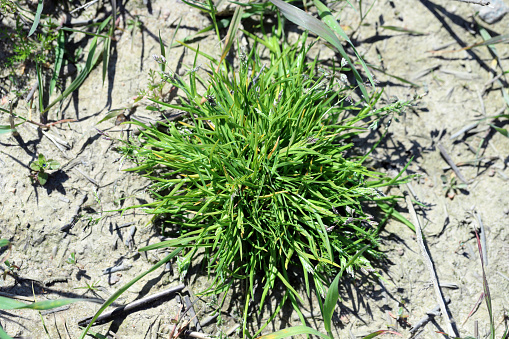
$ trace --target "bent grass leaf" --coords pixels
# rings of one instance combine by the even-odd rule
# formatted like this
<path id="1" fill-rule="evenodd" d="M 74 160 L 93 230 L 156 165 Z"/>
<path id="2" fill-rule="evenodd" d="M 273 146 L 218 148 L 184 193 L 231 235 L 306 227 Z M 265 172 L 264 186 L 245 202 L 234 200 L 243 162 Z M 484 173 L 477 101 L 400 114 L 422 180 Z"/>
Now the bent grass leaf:
<path id="1" fill-rule="evenodd" d="M 73 303 L 81 301 L 91 301 L 88 299 L 74 299 L 66 298 L 68 299 L 47 300 L 36 302 L 29 304 L 24 303 L 10 298 L 0 296 L 0 309 L 4 310 L 21 309 L 46 310 L 47 310 L 67 305 Z"/>
<path id="2" fill-rule="evenodd" d="M 388 333 L 397 335 L 401 336 L 403 335 L 399 333 L 394 331 L 386 330 L 380 330 L 375 332 L 374 332 L 362 338 L 363 339 L 371 339 L 383 334 Z"/>
<path id="3" fill-rule="evenodd" d="M 85 328 L 80 337 L 80 339 L 84 339 L 90 329 L 96 320 L 104 310 L 116 300 L 122 294 L 134 284 L 138 281 L 158 268 L 166 263 L 178 254 L 183 248 L 177 248 L 172 252 L 145 272 L 139 275 L 133 279 L 123 286 L 109 298 L 107 299 L 91 320 L 88 326 Z"/>
<path id="4" fill-rule="evenodd" d="M 324 326 L 327 332 L 331 335 L 332 323 L 332 318 L 333 314 L 336 304 L 339 299 L 339 280 L 346 268 L 350 267 L 362 254 L 366 250 L 370 247 L 366 245 L 354 255 L 340 271 L 336 277 L 331 284 L 327 293 L 325 302 L 323 306 L 323 313 Z"/>
<path id="5" fill-rule="evenodd" d="M 278 7 L 285 17 L 296 24 L 301 26 L 314 33 L 334 46 L 347 61 L 351 68 L 358 84 L 363 94 L 365 100 L 369 101 L 369 95 L 364 85 L 361 77 L 355 68 L 354 65 L 346 53 L 339 40 L 332 30 L 323 22 L 296 7 L 281 0 L 269 0 L 277 7 Z M 320 2 L 315 0 L 315 4 L 321 13 L 321 15 L 325 13 L 325 16 L 328 23 L 334 27 L 339 26 L 335 20 L 336 19 L 331 20 L 326 16 L 331 14 L 330 13 L 325 5 Z M 374 82 L 368 70 L 367 73 L 370 80 L 374 88 Z M 359 58 L 360 62 L 363 63 L 363 67 L 367 70 L 367 68 L 361 58 Z M 342 37 L 349 41 L 348 37 L 345 35 Z"/>
<path id="6" fill-rule="evenodd" d="M 65 37 L 63 29 L 58 31 L 57 40 L 57 45 L 55 49 L 55 60 L 54 71 L 51 79 L 50 81 L 49 96 L 50 98 L 52 94 L 56 85 L 57 80 L 59 75 L 63 60 L 63 58 L 65 50 L 64 43 L 65 45 Z"/>
<path id="7" fill-rule="evenodd" d="M 301 326 L 296 326 L 285 329 L 269 334 L 256 338 L 259 339 L 278 339 L 290 337 L 303 334 L 309 334 L 321 337 L 322 338 L 328 338 L 330 337 L 322 333 L 321 333 L 314 329 L 306 326 L 300 325 Z"/>
<path id="8" fill-rule="evenodd" d="M 30 30 L 28 36 L 29 37 L 34 33 L 39 23 L 41 14 L 43 9 L 43 4 L 44 0 L 39 0 L 38 2 L 38 6 L 36 11 L 36 15 L 35 16 L 34 21 Z"/>
<path id="9" fill-rule="evenodd" d="M 16 131 L 16 129 L 11 129 L 11 126 L 9 125 L 0 125 L 0 134 L 10 133 Z"/>
<path id="10" fill-rule="evenodd" d="M 126 108 L 118 108 L 120 109 L 115 109 L 110 111 L 107 115 L 96 124 L 97 125 L 105 121 L 110 119 L 115 118 L 123 113 Z"/>
<path id="11" fill-rule="evenodd" d="M 99 37 L 95 36 L 92 41 L 90 46 L 90 50 L 88 54 L 86 63 L 83 69 L 76 78 L 63 93 L 46 107 L 41 113 L 42 114 L 46 112 L 59 102 L 65 98 L 71 93 L 80 87 L 97 62 L 100 55 L 96 55 L 95 53 L 97 46 L 97 41 Z M 112 17 L 110 16 L 102 22 L 97 31 L 97 34 L 104 29 L 107 24 L 108 24 Z"/>

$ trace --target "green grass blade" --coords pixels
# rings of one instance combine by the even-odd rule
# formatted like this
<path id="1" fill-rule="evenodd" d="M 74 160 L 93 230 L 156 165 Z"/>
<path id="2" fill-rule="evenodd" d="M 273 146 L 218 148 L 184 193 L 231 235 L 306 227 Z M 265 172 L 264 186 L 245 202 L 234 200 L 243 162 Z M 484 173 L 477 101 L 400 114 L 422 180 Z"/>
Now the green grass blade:
<path id="1" fill-rule="evenodd" d="M 50 79 L 49 97 L 51 97 L 57 82 L 60 72 L 63 61 L 63 57 L 65 52 L 65 35 L 63 30 L 59 30 L 57 36 L 57 45 L 55 49 L 55 58 L 54 71 L 51 80 Z"/>
<path id="2" fill-rule="evenodd" d="M 90 46 L 90 50 L 88 54 L 86 63 L 84 68 L 76 78 L 63 93 L 46 107 L 41 113 L 42 114 L 50 109 L 59 102 L 65 98 L 71 93 L 80 87 L 94 66 L 97 62 L 99 55 L 95 55 L 97 44 L 98 37 L 97 36 L 93 38 Z M 108 23 L 111 19 L 110 15 L 105 21 L 103 21 L 99 27 L 97 32 L 100 32 Z"/>
<path id="3" fill-rule="evenodd" d="M 84 339 L 88 331 L 92 326 L 95 321 L 104 310 L 110 305 L 122 294 L 134 284 L 147 275 L 166 263 L 178 254 L 183 248 L 177 248 L 172 252 L 145 272 L 136 277 L 130 281 L 116 292 L 109 298 L 104 303 L 91 320 L 89 324 L 81 334 L 80 339 Z"/>
<path id="4" fill-rule="evenodd" d="M 503 128 L 498 127 L 492 124 L 488 124 L 498 132 L 506 137 L 509 137 L 509 131 Z"/>
<path id="5" fill-rule="evenodd" d="M 44 93 L 43 82 L 42 78 L 41 69 L 39 63 L 36 63 L 36 69 L 38 84 L 38 90 L 39 112 L 41 112 L 41 115 L 44 111 L 43 102 Z"/>
<path id="6" fill-rule="evenodd" d="M 11 129 L 11 126 L 9 125 L 0 125 L 0 135 L 3 134 L 10 133 L 16 131 L 16 129 Z"/>
<path id="7" fill-rule="evenodd" d="M 2 328 L 1 326 L 0 329 L 0 339 L 14 339 L 8 335 Z"/>
<path id="8" fill-rule="evenodd" d="M 166 52 L 165 47 L 163 43 L 163 41 L 161 37 L 160 31 L 158 32 L 159 38 L 159 42 L 161 55 L 162 55 L 165 61 L 166 58 Z M 160 65 L 161 71 L 164 72 L 165 72 L 166 64 L 165 62 L 161 62 Z M 174 37 L 179 25 L 180 25 L 181 19 L 173 36 Z M 171 43 L 170 46 L 171 48 Z M 172 40 L 173 42 L 173 39 Z"/>
<path id="9" fill-rule="evenodd" d="M 332 318 L 333 314 L 336 304 L 339 299 L 339 281 L 345 269 L 352 265 L 363 252 L 369 248 L 369 245 L 366 245 L 353 256 L 348 262 L 340 271 L 330 286 L 326 296 L 326 299 L 323 306 L 323 313 L 324 325 L 327 332 L 331 335 L 332 323 Z"/>
<path id="10" fill-rule="evenodd" d="M 28 37 L 30 37 L 35 31 L 36 30 L 39 23 L 41 14 L 43 9 L 43 4 L 44 0 L 39 0 L 38 2 L 38 6 L 36 11 L 36 15 L 35 16 L 34 21 L 29 32 Z"/>
<path id="11" fill-rule="evenodd" d="M 484 292 L 486 304 L 488 310 L 490 323 L 490 339 L 495 339 L 495 325 L 492 307 L 492 301 L 488 283 L 485 271 L 485 267 L 483 257 L 483 251 L 481 241 L 478 234 L 476 229 L 474 229 L 478 246 L 478 249 L 480 257 L 482 271 L 483 285 Z"/>
<path id="12" fill-rule="evenodd" d="M 326 24 L 300 9 L 281 0 L 270 0 L 275 6 L 279 8 L 283 15 L 293 22 L 316 34 L 328 42 L 336 48 L 349 64 L 353 72 L 357 82 L 363 94 L 365 100 L 369 101 L 369 95 L 364 85 L 361 77 L 355 68 L 355 67 L 342 46 L 340 41 L 331 29 Z M 367 73 L 374 88 L 374 83 L 368 69 Z"/>
<path id="13" fill-rule="evenodd" d="M 374 332 L 362 338 L 363 339 L 371 339 L 383 334 L 388 333 L 403 336 L 399 333 L 394 331 L 386 330 L 380 330 L 375 332 Z"/>
<path id="14" fill-rule="evenodd" d="M 256 338 L 259 339 L 277 339 L 286 338 L 303 334 L 309 334 L 317 336 L 323 338 L 328 338 L 330 337 L 322 333 L 321 333 L 314 329 L 303 325 L 299 325 L 301 326 L 296 326 L 285 329 L 269 334 Z"/>
<path id="15" fill-rule="evenodd" d="M 407 226 L 413 231 L 415 232 L 415 226 L 407 219 L 393 208 L 386 203 L 381 201 L 376 201 L 377 204 L 380 209 L 386 214 L 390 217 L 392 217 L 397 220 L 401 222 Z"/>
<path id="16" fill-rule="evenodd" d="M 86 299 L 74 299 L 66 298 L 68 299 L 47 300 L 36 302 L 29 304 L 23 303 L 16 300 L 0 296 L 0 309 L 6 310 L 19 309 L 23 309 L 46 310 L 51 309 L 59 307 L 73 303 L 81 301 L 91 301 Z"/>
<path id="17" fill-rule="evenodd" d="M 236 8 L 226 36 L 225 41 L 220 59 L 215 72 L 218 72 L 222 62 L 226 57 L 232 45 L 237 33 L 242 16 L 243 12 L 243 7 L 238 6 Z"/>
<path id="18" fill-rule="evenodd" d="M 337 21 L 333 16 L 330 11 L 321 1 L 317 0 L 313 0 L 313 1 L 319 12 L 319 14 L 324 23 L 328 25 L 330 28 L 346 41 L 349 43 L 367 75 L 370 81 L 372 86 L 375 87 L 375 84 L 370 72 L 362 58 L 357 51 L 355 47 L 349 38 L 343 30 L 340 25 Z M 352 64 L 350 65 L 355 75 L 355 70 Z M 348 62 L 350 58 L 347 58 L 344 54 L 343 56 Z"/>

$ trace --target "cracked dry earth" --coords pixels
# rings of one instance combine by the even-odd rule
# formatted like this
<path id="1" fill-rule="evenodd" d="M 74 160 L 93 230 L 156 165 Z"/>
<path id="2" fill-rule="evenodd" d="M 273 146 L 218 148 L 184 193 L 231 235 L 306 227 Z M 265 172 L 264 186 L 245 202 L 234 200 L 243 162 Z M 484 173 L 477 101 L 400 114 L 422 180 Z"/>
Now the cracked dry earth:
<path id="1" fill-rule="evenodd" d="M 508 325 L 509 285 L 509 186 L 508 181 L 509 139 L 497 132 L 485 122 L 453 138 L 454 134 L 479 118 L 508 112 L 502 91 L 508 87 L 505 76 L 492 80 L 507 69 L 509 50 L 506 44 L 496 44 L 496 55 L 485 46 L 460 50 L 482 41 L 476 21 L 494 35 L 508 33 L 507 18 L 490 25 L 475 16 L 479 6 L 444 0 L 381 1 L 362 1 L 364 12 L 374 4 L 361 25 L 359 14 L 344 3 L 328 4 L 341 18 L 341 24 L 349 35 L 358 27 L 353 40 L 384 90 L 383 101 L 423 96 L 404 115 L 394 118 L 386 137 L 375 151 L 370 165 L 395 176 L 413 156 L 407 173 L 419 175 L 407 187 L 393 188 L 391 194 L 409 190 L 422 205 L 415 204 L 425 238 L 444 297 L 449 298 L 448 310 L 459 336 L 473 335 L 475 325 L 482 339 L 489 330 L 489 315 L 484 301 L 476 305 L 483 291 L 481 264 L 473 231 L 483 224 L 487 252 L 486 273 L 490 288 L 497 339 Z M 164 252 L 137 253 L 137 248 L 159 241 L 156 230 L 142 210 L 130 210 L 123 214 L 109 211 L 149 201 L 146 180 L 123 170 L 131 165 L 116 152 L 117 138 L 125 138 L 134 131 L 107 121 L 97 124 L 111 109 L 131 107 L 133 98 L 148 84 L 148 70 L 158 68 L 151 55 L 159 53 L 158 33 L 169 42 L 180 17 L 182 21 L 176 40 L 192 34 L 209 24 L 208 18 L 177 0 L 149 2 L 149 8 L 141 1 L 127 1 L 119 5 L 120 27 L 138 15 L 144 27 L 132 36 L 119 30 L 113 47 L 107 81 L 102 85 L 102 67 L 96 67 L 78 91 L 49 113 L 49 120 L 68 118 L 78 121 L 56 126 L 44 132 L 28 124 L 19 126 L 19 137 L 3 134 L 0 138 L 0 237 L 14 243 L 9 260 L 19 268 L 17 281 L 10 276 L 0 280 L 1 295 L 15 295 L 30 300 L 46 300 L 64 297 L 107 298 L 121 286 L 148 269 L 164 256 Z M 334 320 L 336 338 L 354 338 L 382 329 L 392 329 L 410 338 L 410 328 L 438 304 L 429 274 L 414 233 L 401 223 L 392 220 L 381 235 L 382 247 L 389 260 L 376 269 L 384 279 L 374 280 L 361 275 L 341 281 L 341 297 Z M 93 327 L 93 331 L 117 338 L 168 338 L 177 309 L 177 298 L 163 298 L 157 303 L 109 323 Z M 101 305 L 89 302 L 72 304 L 65 309 L 42 316 L 50 338 L 77 338 L 80 334 L 78 320 L 92 315 Z M 170 264 L 153 272 L 134 285 L 115 302 L 118 306 L 180 284 L 178 272 Z M 30 310 L 0 311 L 0 324 L 10 335 L 28 338 L 46 338 L 41 316 Z M 203 326 L 203 332 L 236 338 L 239 321 L 238 299 L 232 295 L 218 318 Z M 44 187 L 30 183 L 28 164 L 40 153 L 63 164 Z M 440 152 L 440 146 L 451 157 L 468 183 L 467 188 L 447 197 L 440 176 L 455 177 Z M 442 338 L 449 325 L 438 316 L 413 335 L 418 338 Z M 194 56 L 192 51 L 177 46 L 166 56 L 171 67 L 191 68 Z M 316 300 L 310 298 L 303 307 L 309 326 L 324 331 Z M 191 299 L 207 286 L 207 279 L 194 270 L 184 281 Z M 289 310 L 267 327 L 265 333 L 300 323 Z M 213 299 L 202 299 L 193 306 L 198 312 L 197 319 L 203 323 L 215 306 Z M 219 50 L 217 42 L 211 34 L 198 42 L 201 49 L 217 57 Z M 141 105 L 132 113 L 132 118 L 159 119 Z M 253 330 L 268 314 L 269 308 L 264 308 L 250 326 Z M 337 58 L 320 42 L 321 58 Z M 123 264 L 123 270 L 103 275 L 105 269 Z M 403 200 L 398 210 L 409 219 L 408 208 Z M 379 133 L 373 131 L 367 138 L 366 150 Z M 498 127 L 507 128 L 507 118 L 492 122 Z M 73 252 L 77 263 L 67 262 Z M 396 31 L 387 27 L 404 28 L 408 31 Z M 19 105 L 20 114 L 30 114 Z M 1 124 L 7 124 L 7 117 L 3 115 Z M 108 132 L 108 139 L 97 130 Z M 397 319 L 398 312 L 406 318 Z"/>

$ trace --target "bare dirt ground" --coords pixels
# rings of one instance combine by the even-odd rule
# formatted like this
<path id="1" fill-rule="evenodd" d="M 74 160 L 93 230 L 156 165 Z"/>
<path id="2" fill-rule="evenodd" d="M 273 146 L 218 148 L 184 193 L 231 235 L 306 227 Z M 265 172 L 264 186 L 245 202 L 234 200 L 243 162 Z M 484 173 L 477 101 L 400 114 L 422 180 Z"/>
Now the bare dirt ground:
<path id="1" fill-rule="evenodd" d="M 411 190 L 423 207 L 415 205 L 423 226 L 423 231 L 444 296 L 451 299 L 448 308 L 459 336 L 473 335 L 476 322 L 482 339 L 489 330 L 489 316 L 484 302 L 475 306 L 483 292 L 482 273 L 474 231 L 484 225 L 487 249 L 486 274 L 490 287 L 497 337 L 508 327 L 509 283 L 509 231 L 507 227 L 509 210 L 509 139 L 489 128 L 487 122 L 451 140 L 452 135 L 478 118 L 507 112 L 501 89 L 508 86 L 504 76 L 490 84 L 490 80 L 509 69 L 509 48 L 504 44 L 495 45 L 500 65 L 487 46 L 459 50 L 482 41 L 475 19 L 493 35 L 507 34 L 507 19 L 488 25 L 474 15 L 480 6 L 444 0 L 395 1 L 377 0 L 361 25 L 359 13 L 343 2 L 329 5 L 340 14 L 341 24 L 349 34 L 357 30 L 352 39 L 367 62 L 382 71 L 373 70 L 386 102 L 423 95 L 407 113 L 393 120 L 387 136 L 374 153 L 372 166 L 395 175 L 413 157 L 407 173 L 421 175 L 401 190 Z M 121 286 L 153 265 L 164 253 L 139 254 L 135 249 L 160 240 L 143 210 L 131 210 L 123 214 L 105 212 L 151 200 L 144 190 L 149 182 L 124 170 L 130 166 L 115 149 L 117 141 L 103 137 L 97 129 L 107 132 L 112 138 L 125 138 L 131 132 L 109 120 L 96 126 L 109 110 L 130 106 L 134 97 L 148 84 L 148 70 L 158 68 L 151 55 L 159 53 L 158 33 L 168 43 L 181 17 L 178 40 L 210 24 L 208 19 L 197 11 L 176 0 L 150 2 L 148 7 L 140 0 L 131 0 L 119 5 L 120 28 L 137 16 L 144 27 L 132 36 L 127 32 L 117 31 L 106 83 L 102 84 L 102 67 L 97 67 L 75 94 L 68 98 L 60 108 L 50 111 L 48 119 L 74 118 L 75 122 L 54 127 L 47 133 L 69 144 L 59 148 L 41 131 L 28 124 L 19 127 L 20 137 L 0 135 L 0 238 L 9 239 L 14 246 L 9 260 L 20 268 L 18 281 L 9 276 L 0 280 L 1 293 L 44 300 L 65 297 L 107 298 Z M 383 280 L 367 279 L 364 275 L 343 279 L 334 332 L 337 338 L 354 338 L 382 329 L 392 329 L 410 338 L 409 328 L 437 305 L 437 299 L 414 232 L 399 222 L 391 221 L 382 234 L 382 247 L 389 260 L 376 268 Z M 172 319 L 176 314 L 177 300 L 169 298 L 113 322 L 93 327 L 93 331 L 117 338 L 168 338 Z M 101 305 L 92 303 L 75 303 L 67 309 L 42 316 L 50 338 L 77 338 L 81 332 L 78 326 L 78 319 L 92 315 Z M 0 311 L 0 324 L 10 335 L 28 338 L 45 338 L 42 319 L 36 311 Z M 179 275 L 174 267 L 167 266 L 148 275 L 117 300 L 117 306 L 179 284 Z M 219 317 L 203 327 L 203 332 L 236 338 L 240 312 L 234 301 Z M 45 186 L 32 185 L 28 164 L 40 153 L 63 164 Z M 450 180 L 452 172 L 439 152 L 439 144 L 449 154 L 470 185 L 452 198 L 445 196 L 441 175 Z M 166 56 L 173 70 L 191 68 L 195 53 L 177 46 Z M 444 338 L 437 331 L 447 332 L 447 323 L 438 315 L 415 336 L 421 338 Z M 309 325 L 323 331 L 318 305 L 311 300 L 302 310 L 310 314 Z M 294 315 L 289 312 L 268 326 L 266 333 L 300 323 Z M 184 282 L 194 294 L 207 286 L 207 279 L 191 274 Z M 218 56 L 220 48 L 212 35 L 197 42 L 202 50 Z M 209 299 L 194 304 L 202 322 L 214 308 L 214 300 Z M 131 117 L 157 117 L 141 105 Z M 130 269 L 105 275 L 103 270 L 121 263 Z M 321 44 L 322 58 L 338 58 Z M 386 27 L 399 27 L 424 34 L 411 34 Z M 402 200 L 399 210 L 410 219 L 406 204 Z M 397 315 L 400 308 L 405 320 L 396 321 L 390 314 Z M 65 262 L 75 252 L 77 264 Z M 419 86 L 412 86 L 392 76 L 404 78 Z M 364 14 L 373 3 L 363 1 Z M 502 128 L 507 120 L 501 119 L 496 125 Z M 81 289 L 95 283 L 96 290 Z M 380 134 L 374 131 L 368 140 L 373 140 Z M 1 124 L 7 124 L 7 116 L 2 116 Z M 468 163 L 481 158 L 481 163 Z M 134 225 L 137 231 L 130 237 Z"/>

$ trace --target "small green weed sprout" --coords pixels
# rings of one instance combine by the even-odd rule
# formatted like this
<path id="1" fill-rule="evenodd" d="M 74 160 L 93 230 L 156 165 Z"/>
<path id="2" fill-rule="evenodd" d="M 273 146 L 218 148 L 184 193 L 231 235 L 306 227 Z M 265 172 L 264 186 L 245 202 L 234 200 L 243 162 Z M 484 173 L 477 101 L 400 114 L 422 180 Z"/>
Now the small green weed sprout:
<path id="1" fill-rule="evenodd" d="M 30 168 L 34 173 L 31 174 L 31 178 L 35 181 L 33 182 L 38 181 L 42 186 L 45 185 L 48 179 L 48 173 L 45 172 L 48 170 L 57 170 L 61 167 L 58 161 L 52 159 L 46 160 L 43 154 L 39 154 L 37 161 L 30 163 Z"/>
<path id="2" fill-rule="evenodd" d="M 72 252 L 68 258 L 66 260 L 67 263 L 72 265 L 76 265 L 77 264 L 77 260 L 74 252 Z"/>
<path id="3" fill-rule="evenodd" d="M 373 96 L 368 104 L 352 104 L 346 99 L 350 91 L 333 76 L 315 73 L 317 61 L 307 62 L 306 56 L 311 46 L 305 46 L 306 34 L 298 45 L 285 46 L 279 55 L 272 54 L 270 64 L 262 64 L 255 47 L 249 55 L 242 55 L 238 73 L 226 67 L 211 66 L 210 80 L 198 77 L 196 61 L 186 83 L 178 74 L 162 73 L 164 80 L 184 93 L 179 106 L 152 99 L 159 106 L 189 112 L 189 121 L 163 123 L 160 127 L 147 126 L 137 121 L 129 122 L 144 128 L 138 140 L 127 145 L 137 166 L 130 169 L 154 181 L 151 190 L 155 201 L 144 205 L 148 212 L 164 219 L 165 230 L 178 238 L 142 248 L 140 251 L 170 247 L 184 248 L 184 257 L 190 261 L 200 248 L 204 250 L 208 271 L 213 277 L 212 287 L 206 292 L 213 294 L 227 290 L 237 278 L 247 280 L 243 333 L 246 329 L 249 302 L 254 298 L 255 281 L 261 281 L 261 307 L 277 281 L 285 287 L 285 293 L 275 314 L 288 299 L 301 316 L 297 301 L 302 299 L 294 288 L 289 273 L 290 267 L 296 267 L 305 280 L 306 291 L 310 293 L 310 276 L 322 297 L 332 275 L 347 266 L 370 268 L 368 257 L 377 258 L 377 223 L 362 209 L 367 202 L 393 201 L 396 197 L 382 197 L 377 188 L 402 182 L 404 178 L 391 179 L 362 165 L 365 156 L 346 157 L 352 150 L 351 138 L 365 130 L 373 120 L 395 113 L 393 109 L 373 110 L 380 93 Z M 209 86 L 204 96 L 198 94 L 198 81 Z M 367 255 L 354 256 L 367 244 Z"/>

